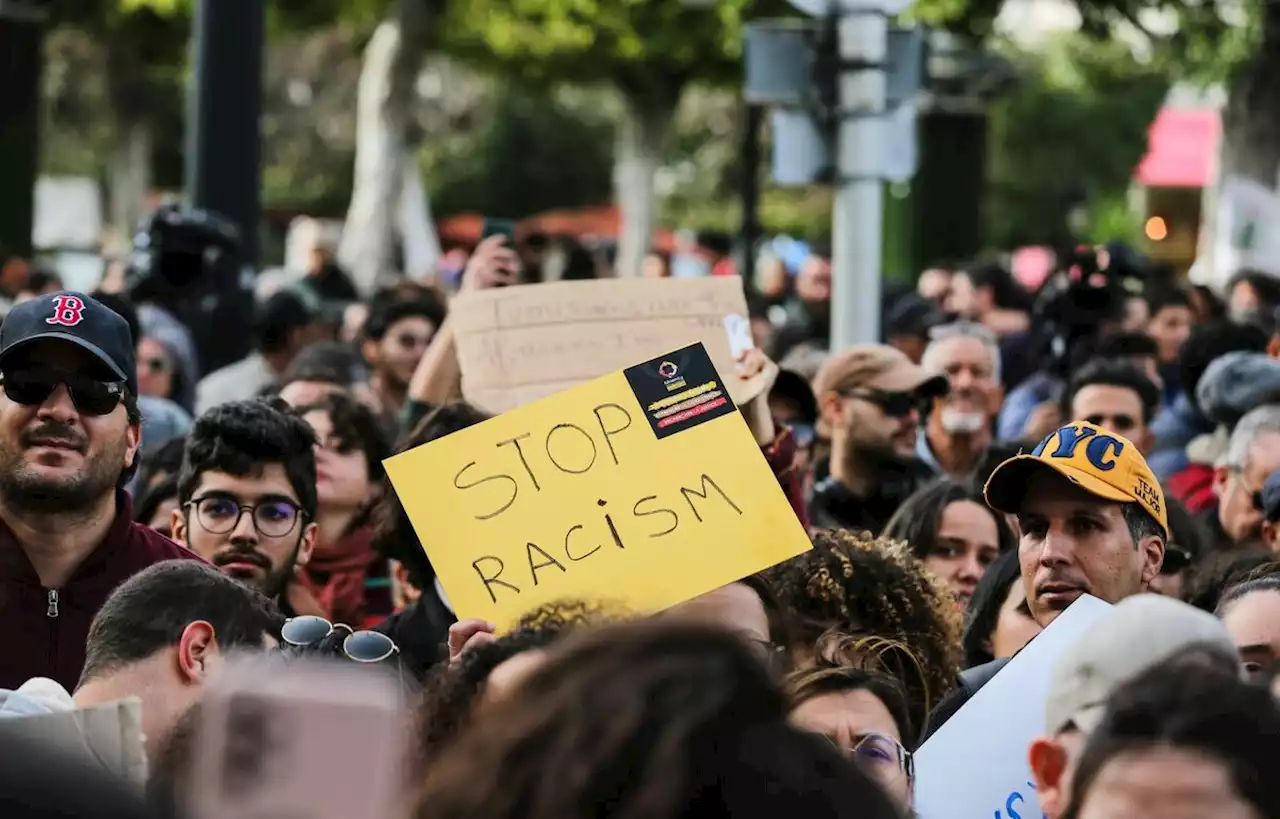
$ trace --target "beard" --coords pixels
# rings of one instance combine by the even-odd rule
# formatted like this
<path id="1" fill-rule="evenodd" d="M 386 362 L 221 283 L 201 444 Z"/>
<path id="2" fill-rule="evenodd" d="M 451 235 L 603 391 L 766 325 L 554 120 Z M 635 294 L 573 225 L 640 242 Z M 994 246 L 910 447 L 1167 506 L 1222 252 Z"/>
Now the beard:
<path id="1" fill-rule="evenodd" d="M 0 443 L 0 497 L 13 507 L 40 514 L 75 513 L 89 510 L 107 494 L 114 494 L 124 469 L 124 459 L 128 444 L 125 437 L 105 443 L 99 452 L 93 454 L 84 436 L 59 425 L 45 424 L 38 428 L 22 432 L 16 449 L 6 442 Z M 84 464 L 79 472 L 58 477 L 43 476 L 25 459 L 25 451 L 41 438 L 58 438 L 76 443 L 84 456 Z"/>
<path id="2" fill-rule="evenodd" d="M 958 409 L 945 405 L 941 410 L 939 420 L 943 431 L 950 435 L 973 435 L 982 431 L 987 423 L 987 418 L 983 413 L 975 411 Z"/>
<path id="3" fill-rule="evenodd" d="M 222 572 L 225 565 L 243 559 L 260 567 L 264 572 L 260 579 L 252 577 L 238 577 L 233 574 L 229 575 L 238 582 L 255 589 L 274 601 L 283 593 L 294 573 L 301 544 L 300 536 L 292 551 L 284 557 L 278 566 L 273 566 L 269 557 L 256 549 L 230 548 L 220 551 L 212 556 L 211 562 Z"/>

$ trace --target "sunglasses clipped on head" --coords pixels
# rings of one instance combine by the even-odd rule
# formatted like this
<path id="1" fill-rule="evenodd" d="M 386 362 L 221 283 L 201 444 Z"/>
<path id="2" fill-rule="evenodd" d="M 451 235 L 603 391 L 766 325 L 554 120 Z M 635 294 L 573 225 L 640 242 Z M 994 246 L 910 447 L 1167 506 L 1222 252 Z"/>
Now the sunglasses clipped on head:
<path id="1" fill-rule="evenodd" d="M 38 369 L 17 369 L 4 372 L 2 376 L 4 393 L 11 401 L 27 406 L 42 405 L 60 385 L 66 385 L 76 411 L 89 415 L 106 415 L 111 413 L 124 397 L 124 383 L 98 380 L 84 375 L 42 368 Z"/>
<path id="2" fill-rule="evenodd" d="M 305 615 L 287 619 L 281 630 L 281 641 L 296 649 L 310 649 L 315 648 L 324 654 L 326 641 L 343 656 L 355 662 L 368 664 L 379 663 L 399 654 L 399 649 L 391 638 L 378 632 L 364 630 L 355 632 L 347 625 L 333 623 L 316 615 Z"/>

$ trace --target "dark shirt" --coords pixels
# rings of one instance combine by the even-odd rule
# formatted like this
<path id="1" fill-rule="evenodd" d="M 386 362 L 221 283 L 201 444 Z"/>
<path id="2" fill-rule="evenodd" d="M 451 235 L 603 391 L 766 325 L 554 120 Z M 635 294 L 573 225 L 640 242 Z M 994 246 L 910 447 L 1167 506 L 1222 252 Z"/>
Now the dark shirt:
<path id="1" fill-rule="evenodd" d="M 327 301 L 350 302 L 358 300 L 358 295 L 350 279 L 342 269 L 332 262 L 328 262 L 318 271 L 307 276 L 303 283 L 308 287 L 321 299 Z"/>
<path id="2" fill-rule="evenodd" d="M 822 470 L 815 470 L 816 479 L 808 504 L 810 523 L 814 529 L 838 528 L 879 534 L 902 503 L 918 488 L 933 478 L 931 470 L 923 463 L 913 460 L 904 464 L 891 466 L 887 464 L 879 469 L 880 478 L 873 493 L 866 497 L 859 496 L 842 483 L 828 475 L 820 474 L 828 466 L 822 463 Z"/>
<path id="3" fill-rule="evenodd" d="M 920 741 L 921 746 L 953 716 L 961 710 L 977 692 L 1001 670 L 1005 667 L 1011 658 L 1001 658 L 967 670 L 959 675 L 957 687 L 940 702 L 929 715 L 925 732 Z"/>
<path id="4" fill-rule="evenodd" d="M 62 589 L 45 589 L 26 554 L 8 527 L 0 522 L 0 626 L 6 635 L 7 646 L 0 654 L 0 688 L 15 689 L 34 676 L 54 679 L 70 692 L 77 685 L 84 664 L 86 643 L 90 622 L 110 593 L 126 579 L 152 564 L 171 559 L 201 559 L 192 552 L 160 534 L 132 520 L 131 499 L 123 491 L 118 495 L 115 519 L 100 544 L 82 561 Z"/>
<path id="5" fill-rule="evenodd" d="M 406 669 L 421 681 L 436 663 L 448 660 L 447 640 L 449 627 L 456 621 L 456 617 L 445 607 L 432 586 L 428 586 L 417 601 L 391 616 L 376 626 L 374 630 L 386 635 L 395 642 L 401 653 L 401 661 Z"/>

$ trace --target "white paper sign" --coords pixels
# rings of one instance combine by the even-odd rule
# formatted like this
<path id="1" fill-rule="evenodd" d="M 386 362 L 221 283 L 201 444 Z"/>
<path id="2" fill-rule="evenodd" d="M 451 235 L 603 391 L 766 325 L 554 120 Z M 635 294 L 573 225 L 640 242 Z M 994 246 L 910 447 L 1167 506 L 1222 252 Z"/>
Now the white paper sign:
<path id="1" fill-rule="evenodd" d="M 1027 760 L 1029 742 L 1045 732 L 1045 706 L 1052 670 L 1058 659 L 1111 605 L 1089 595 L 1077 600 L 1001 670 L 915 753 L 915 808 L 919 819 L 954 819 L 958 817 L 994 817 L 998 819 L 1038 819 L 1042 816 Z"/>

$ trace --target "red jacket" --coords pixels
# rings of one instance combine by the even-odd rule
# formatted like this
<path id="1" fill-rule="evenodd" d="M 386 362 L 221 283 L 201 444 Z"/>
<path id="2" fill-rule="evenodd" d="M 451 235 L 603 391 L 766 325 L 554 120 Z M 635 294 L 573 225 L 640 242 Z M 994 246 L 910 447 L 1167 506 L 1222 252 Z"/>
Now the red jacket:
<path id="1" fill-rule="evenodd" d="M 146 527 L 132 521 L 131 500 L 125 492 L 120 494 L 115 519 L 101 543 L 89 554 L 62 589 L 51 590 L 44 588 L 26 555 L 7 526 L 0 522 L 0 627 L 8 643 L 0 654 L 0 688 L 15 689 L 34 676 L 53 678 L 71 692 L 77 684 L 85 661 L 85 645 L 91 620 L 110 593 L 127 578 L 150 565 L 169 559 L 198 559 L 194 553 Z"/>

